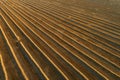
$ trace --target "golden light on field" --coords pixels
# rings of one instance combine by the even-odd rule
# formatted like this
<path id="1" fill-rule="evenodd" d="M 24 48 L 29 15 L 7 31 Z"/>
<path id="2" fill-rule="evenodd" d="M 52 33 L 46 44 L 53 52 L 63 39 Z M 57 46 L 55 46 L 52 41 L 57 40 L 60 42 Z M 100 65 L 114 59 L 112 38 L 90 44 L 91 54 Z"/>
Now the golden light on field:
<path id="1" fill-rule="evenodd" d="M 119 4 L 115 3 L 111 5 L 112 0 L 99 0 L 101 1 L 96 0 L 92 1 L 93 0 L 0 0 L 0 80 L 119 80 L 120 78 L 120 21 L 120 17 Z"/>

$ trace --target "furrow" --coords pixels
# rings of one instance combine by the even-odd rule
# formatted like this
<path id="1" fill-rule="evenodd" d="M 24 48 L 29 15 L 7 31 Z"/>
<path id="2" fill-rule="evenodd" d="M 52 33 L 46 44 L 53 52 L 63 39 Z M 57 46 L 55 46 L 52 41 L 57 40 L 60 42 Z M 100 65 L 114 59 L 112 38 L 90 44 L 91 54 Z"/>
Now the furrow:
<path id="1" fill-rule="evenodd" d="M 114 23 L 104 22 L 104 20 L 99 19 L 92 17 L 88 15 L 86 15 L 81 13 L 78 14 L 78 13 L 74 12 L 74 11 L 72 11 L 67 8 L 67 9 L 65 7 L 59 6 L 58 5 L 50 4 L 50 3 L 47 3 L 47 5 L 46 6 L 49 6 L 49 5 L 57 8 L 57 9 L 61 9 L 62 11 L 65 11 L 72 14 L 71 15 L 76 16 L 79 19 L 79 17 L 86 18 L 86 20 L 89 20 L 89 21 L 94 21 L 94 23 L 96 23 L 96 24 L 107 25 L 103 27 L 107 27 L 108 28 L 110 25 L 112 29 L 116 29 L 112 27 L 117 27 L 116 30 L 118 30 L 119 31 L 119 25 L 113 24 Z M 31 5 L 30 4 L 36 4 L 36 6 L 39 6 L 39 5 L 37 5 L 37 3 L 33 2 L 32 3 L 26 2 L 25 4 Z M 45 5 L 45 3 L 41 1 L 41 5 Z M 42 6 L 41 6 L 42 7 Z M 101 22 L 102 21 L 102 22 Z M 118 27 L 117 26 L 118 26 Z"/>
<path id="2" fill-rule="evenodd" d="M 73 28 L 72 27 L 72 26 L 68 24 L 66 25 L 71 26 L 72 29 L 74 29 L 80 32 L 84 32 L 82 33 L 84 34 L 92 36 L 91 37 L 103 42 L 105 43 L 103 44 L 108 44 L 109 45 L 114 48 L 114 47 L 118 47 L 114 49 L 120 50 L 119 49 L 119 45 L 115 44 L 114 43 L 103 38 L 99 36 L 97 36 L 97 35 L 87 31 L 86 30 L 85 32 L 83 28 L 82 31 L 80 30 L 82 29 L 76 28 L 73 27 Z M 43 14 L 46 13 L 45 11 Z M 55 17 L 58 19 L 60 18 Z M 63 23 L 62 21 L 61 25 Z M 54 16 L 53 15 L 53 17 L 54 17 Z M 53 18 L 52 19 L 53 21 Z M 87 33 L 86 34 L 86 32 L 87 32 Z M 111 45 L 112 45 L 113 46 L 111 46 Z"/>
<path id="3" fill-rule="evenodd" d="M 23 33 L 21 32 L 16 32 L 20 29 L 18 28 L 17 27 L 17 26 L 13 28 L 13 32 L 14 31 L 19 34 L 19 35 L 19 36 L 22 40 L 21 44 L 23 47 L 27 52 L 30 57 L 31 59 L 32 57 L 32 59 L 39 68 L 45 77 L 48 79 L 56 80 L 57 79 L 64 79 L 61 75 L 51 64 L 41 53 L 41 52 L 34 47 L 33 49 L 33 46 L 35 46 L 31 44 L 33 43 L 26 44 L 24 43 L 28 43 L 29 40 L 26 38 L 25 39 L 21 37 L 24 37 L 22 35 L 23 35 L 26 36 L 23 34 L 20 35 L 20 33 Z M 52 76 L 53 74 L 57 76 L 53 77 Z M 20 25 L 18 22 L 16 25 L 19 24 L 18 26 L 20 26 Z M 40 75 L 39 80 L 41 76 L 42 75 Z M 47 62 L 44 62 L 45 61 Z"/>
<path id="4" fill-rule="evenodd" d="M 14 37 L 15 34 L 13 34 L 14 32 L 13 33 L 9 30 L 10 29 L 6 27 L 5 29 L 3 26 L 3 30 L 4 32 L 7 31 L 8 33 L 4 33 L 4 35 L 9 46 L 11 51 L 12 51 L 12 55 L 13 55 L 21 71 L 25 78 L 25 79 L 29 79 L 29 80 L 34 78 L 37 79 L 39 78 L 36 72 L 34 71 L 36 71 L 34 66 L 33 65 L 33 64 L 30 60 L 26 53 L 26 51 L 24 51 L 24 50 L 18 42 L 19 38 L 17 41 L 18 36 L 17 39 L 15 35 Z M 6 22 L 8 26 L 13 27 L 11 26 L 15 26 L 16 25 L 12 25 L 12 23 L 8 17 L 3 11 L 2 13 L 3 15 L 2 16 L 5 21 Z M 8 30 L 10 31 L 8 32 L 7 30 Z"/>
<path id="5" fill-rule="evenodd" d="M 42 49 L 43 52 L 47 54 L 47 56 L 46 56 L 50 61 L 51 61 L 54 66 L 63 74 L 64 73 L 64 76 L 67 76 L 66 78 L 68 79 L 75 79 L 76 78 L 77 79 L 77 78 L 82 78 L 79 74 L 72 69 L 71 66 L 68 66 L 68 64 L 66 64 L 66 62 L 63 61 L 59 56 L 57 56 L 57 54 L 50 54 L 55 52 L 52 51 L 52 49 L 50 49 L 50 47 L 43 42 L 44 40 L 42 39 L 42 41 L 41 42 L 39 38 L 37 40 L 39 40 L 39 43 L 35 43 L 38 42 L 38 41 L 34 41 L 33 38 L 31 36 L 33 35 L 27 33 L 27 31 L 29 31 L 28 29 L 26 29 L 27 31 L 24 31 L 25 30 L 25 27 L 24 27 L 24 30 L 23 30 L 23 27 L 22 30 L 23 30 L 23 32 L 25 32 L 27 35 L 31 35 L 30 37 L 32 38 L 32 39 L 35 44 L 35 45 L 39 46 L 39 49 Z M 45 50 L 44 47 L 42 47 L 40 48 L 40 42 L 41 44 L 46 45 Z M 68 73 L 74 76 L 69 76 Z M 66 68 L 68 68 L 69 69 L 69 71 L 66 71 L 67 69 Z M 58 61 L 59 58 L 60 62 Z M 48 52 L 48 50 L 50 51 Z M 55 57 L 56 55 L 57 57 Z M 62 67 L 64 67 L 63 69 Z M 63 70 L 61 71 L 61 70 Z M 75 77 L 75 76 L 77 76 Z M 16 18 L 15 18 L 16 19 Z M 22 26 L 21 27 L 22 27 Z M 35 36 L 34 36 L 35 37 Z M 47 46 L 48 46 L 48 47 Z M 47 50 L 46 50 L 47 49 Z M 50 52 L 50 53 L 49 52 Z M 49 54 L 48 53 L 49 53 Z M 48 56 L 49 55 L 49 56 Z M 51 56 L 52 55 L 52 56 Z M 54 58 L 53 57 L 54 57 Z M 50 58 L 50 59 L 49 59 Z M 63 65 L 64 64 L 64 65 Z M 62 66 L 61 66 L 62 65 Z M 73 71 L 74 71 L 74 72 Z"/>

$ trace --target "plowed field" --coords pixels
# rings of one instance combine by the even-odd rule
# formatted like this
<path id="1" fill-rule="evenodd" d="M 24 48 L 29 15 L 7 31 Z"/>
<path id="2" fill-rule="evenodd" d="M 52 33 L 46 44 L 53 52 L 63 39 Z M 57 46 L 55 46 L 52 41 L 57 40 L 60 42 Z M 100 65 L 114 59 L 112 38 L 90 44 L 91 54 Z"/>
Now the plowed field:
<path id="1" fill-rule="evenodd" d="M 44 0 L 40 0 L 38 3 L 33 0 L 29 1 L 25 0 L 10 0 L 6 1 L 4 0 L 0 0 L 0 80 L 5 80 L 3 79 L 10 80 L 120 80 L 120 25 L 114 22 L 106 20 L 101 17 L 92 16 L 79 12 L 75 9 L 73 10 L 65 7 L 58 4 L 54 5 L 49 2 L 45 2 Z"/>

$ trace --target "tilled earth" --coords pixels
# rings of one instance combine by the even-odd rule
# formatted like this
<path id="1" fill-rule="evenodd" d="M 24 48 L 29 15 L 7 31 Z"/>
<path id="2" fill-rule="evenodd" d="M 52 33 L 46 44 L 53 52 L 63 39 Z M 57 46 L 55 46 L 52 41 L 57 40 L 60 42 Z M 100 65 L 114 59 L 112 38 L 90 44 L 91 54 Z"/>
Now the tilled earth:
<path id="1" fill-rule="evenodd" d="M 86 0 L 56 0 L 0 0 L 0 80 L 119 80 L 120 78 L 120 34 L 119 13 L 118 9 L 114 10 L 111 5 L 105 3 L 105 6 L 101 1 L 99 5 L 98 2 L 94 2 Z"/>

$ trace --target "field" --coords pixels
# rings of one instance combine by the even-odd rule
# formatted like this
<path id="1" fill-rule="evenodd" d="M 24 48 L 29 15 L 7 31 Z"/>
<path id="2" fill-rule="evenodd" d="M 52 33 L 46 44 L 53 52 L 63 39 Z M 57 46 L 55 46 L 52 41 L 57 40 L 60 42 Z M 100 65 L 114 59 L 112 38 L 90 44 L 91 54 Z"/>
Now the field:
<path id="1" fill-rule="evenodd" d="M 77 6 L 81 4 L 76 5 L 78 0 L 74 0 L 77 2 L 70 0 L 72 3 L 69 2 L 69 0 L 63 0 L 65 2 L 61 2 L 58 0 L 0 0 L 0 80 L 119 80 L 120 78 L 120 20 L 119 11 L 116 7 L 116 10 L 113 9 L 109 15 L 110 9 L 109 11 L 110 5 L 107 9 L 104 5 L 104 7 L 99 7 L 103 4 L 95 5 L 98 3 L 94 3 L 95 9 L 88 8 L 92 5 L 88 5 L 81 0 L 82 6 Z"/>

